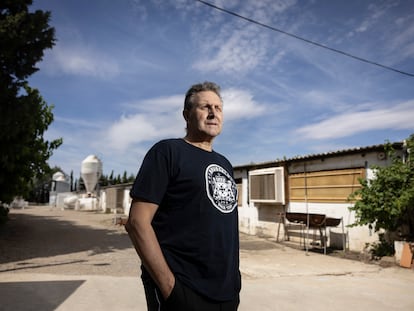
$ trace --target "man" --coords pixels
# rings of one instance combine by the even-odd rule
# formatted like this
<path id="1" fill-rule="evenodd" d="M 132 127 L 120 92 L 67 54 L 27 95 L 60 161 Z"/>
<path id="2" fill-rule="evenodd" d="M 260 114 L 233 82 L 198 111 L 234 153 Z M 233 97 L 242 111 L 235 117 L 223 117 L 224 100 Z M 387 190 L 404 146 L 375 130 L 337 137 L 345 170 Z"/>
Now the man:
<path id="1" fill-rule="evenodd" d="M 142 276 L 147 302 L 148 310 L 237 310 L 241 285 L 239 266 L 239 242 L 237 202 L 237 188 L 233 178 L 232 166 L 226 158 L 213 150 L 212 145 L 214 138 L 222 131 L 223 113 L 223 105 L 219 86 L 211 82 L 206 82 L 191 86 L 185 97 L 183 115 L 186 122 L 186 136 L 182 139 L 169 139 L 160 141 L 151 148 L 145 157 L 131 191 L 132 203 L 126 229 L 142 262 Z"/>

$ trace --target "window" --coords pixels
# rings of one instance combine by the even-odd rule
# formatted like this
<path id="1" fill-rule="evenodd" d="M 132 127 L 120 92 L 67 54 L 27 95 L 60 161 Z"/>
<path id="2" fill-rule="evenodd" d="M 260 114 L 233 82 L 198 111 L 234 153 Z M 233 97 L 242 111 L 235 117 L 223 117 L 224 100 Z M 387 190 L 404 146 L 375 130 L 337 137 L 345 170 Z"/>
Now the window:
<path id="1" fill-rule="evenodd" d="M 277 167 L 275 168 L 263 169 L 251 171 L 249 173 L 250 201 L 254 202 L 273 203 L 278 203 L 285 204 L 284 185 L 284 171 L 283 167 Z"/>

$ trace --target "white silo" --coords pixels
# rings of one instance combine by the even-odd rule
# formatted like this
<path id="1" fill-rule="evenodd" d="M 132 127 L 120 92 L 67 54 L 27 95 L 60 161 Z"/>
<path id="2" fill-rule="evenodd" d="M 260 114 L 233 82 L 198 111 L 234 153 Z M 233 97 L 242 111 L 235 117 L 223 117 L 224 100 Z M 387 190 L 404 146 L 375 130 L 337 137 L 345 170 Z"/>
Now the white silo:
<path id="1" fill-rule="evenodd" d="M 52 180 L 55 181 L 60 181 L 64 182 L 66 181 L 66 177 L 65 177 L 64 173 L 63 173 L 59 171 L 55 173 L 52 176 Z"/>
<path id="2" fill-rule="evenodd" d="M 102 174 L 102 163 L 100 159 L 96 156 L 94 155 L 89 155 L 89 156 L 85 158 L 82 162 L 81 169 L 81 176 L 84 182 L 86 190 L 88 193 L 92 193 L 94 191 L 97 184 Z"/>
<path id="3" fill-rule="evenodd" d="M 57 207 L 62 208 L 63 205 L 62 201 L 63 203 L 62 199 L 70 193 L 70 183 L 67 179 L 66 175 L 62 172 L 58 171 L 59 172 L 55 172 L 52 176 L 51 186 L 49 194 L 49 204 Z"/>

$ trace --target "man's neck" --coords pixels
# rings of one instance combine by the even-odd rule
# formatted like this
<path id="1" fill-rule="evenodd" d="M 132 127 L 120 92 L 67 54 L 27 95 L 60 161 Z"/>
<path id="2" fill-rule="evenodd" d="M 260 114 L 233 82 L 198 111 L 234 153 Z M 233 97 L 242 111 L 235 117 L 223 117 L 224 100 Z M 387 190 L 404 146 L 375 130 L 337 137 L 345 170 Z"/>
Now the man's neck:
<path id="1" fill-rule="evenodd" d="M 209 141 L 210 140 L 205 140 L 199 139 L 186 135 L 184 138 L 184 140 L 188 143 L 206 151 L 212 152 L 212 144 L 213 140 Z"/>

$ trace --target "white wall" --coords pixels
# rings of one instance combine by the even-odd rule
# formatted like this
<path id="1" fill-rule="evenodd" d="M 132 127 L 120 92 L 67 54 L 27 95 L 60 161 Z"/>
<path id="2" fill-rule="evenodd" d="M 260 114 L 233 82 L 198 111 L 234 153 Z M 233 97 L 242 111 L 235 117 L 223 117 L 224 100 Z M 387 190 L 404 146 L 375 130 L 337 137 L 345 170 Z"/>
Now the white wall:
<path id="1" fill-rule="evenodd" d="M 347 240 L 346 246 L 351 250 L 360 251 L 366 246 L 366 243 L 372 243 L 378 240 L 378 234 L 368 228 L 368 226 L 347 227 L 355 222 L 355 214 L 349 210 L 350 203 L 320 203 L 288 202 L 286 206 L 286 211 L 317 213 L 325 214 L 330 217 L 343 219 L 344 229 Z M 287 174 L 300 173 L 306 169 L 307 172 L 315 171 L 365 167 L 367 178 L 372 178 L 374 172 L 369 168 L 373 165 L 385 166 L 391 164 L 391 160 L 383 157 L 376 151 L 365 151 L 359 153 L 330 156 L 321 155 L 320 157 L 312 159 L 305 159 L 301 161 L 288 161 Z M 236 168 L 234 174 L 236 178 L 242 178 L 242 203 L 239 207 L 239 225 L 240 231 L 246 233 L 254 235 L 263 232 L 267 232 L 276 237 L 279 228 L 275 216 L 275 222 L 260 220 L 260 210 L 263 206 L 248 201 L 248 175 L 249 165 L 245 168 Z M 337 238 L 339 236 L 342 242 L 342 223 L 337 227 L 328 229 L 332 236 Z M 280 209 L 280 205 L 274 210 Z M 275 167 L 279 165 L 275 162 Z"/>
<path id="2" fill-rule="evenodd" d="M 290 212 L 311 213 L 315 213 L 324 214 L 328 217 L 337 218 L 342 218 L 344 227 L 344 231 L 347 242 L 346 246 L 351 250 L 356 251 L 360 251 L 364 248 L 366 243 L 371 243 L 378 240 L 378 235 L 371 230 L 366 226 L 348 227 L 355 222 L 355 213 L 348 210 L 352 203 L 341 204 L 343 203 L 313 203 L 291 202 L 286 210 Z M 328 232 L 330 231 L 337 234 L 337 236 L 342 235 L 342 223 L 337 227 L 328 227 Z M 328 237 L 329 239 L 329 232 Z"/>
<path id="3" fill-rule="evenodd" d="M 129 193 L 130 193 L 130 188 L 126 188 L 128 189 L 124 189 L 124 194 L 123 207 L 124 215 L 129 216 L 129 213 L 132 200 Z"/>
<path id="4" fill-rule="evenodd" d="M 123 190 L 124 193 L 123 198 L 122 207 L 123 211 L 121 215 L 123 215 L 128 216 L 132 199 L 131 199 L 129 194 L 131 186 L 127 185 Z M 100 192 L 100 199 L 101 197 L 100 204 L 100 208 L 104 211 L 109 211 L 116 212 L 114 208 L 114 206 L 108 206 L 106 197 L 106 189 L 101 189 Z"/>
<path id="5" fill-rule="evenodd" d="M 234 174 L 235 179 L 242 179 L 241 193 L 237 194 L 242 198 L 241 204 L 238 208 L 239 218 L 239 228 L 240 232 L 246 233 L 251 235 L 255 235 L 257 231 L 258 221 L 258 214 L 257 210 L 253 205 L 249 207 L 248 200 L 248 170 L 242 170 L 240 171 L 235 171 Z"/>

